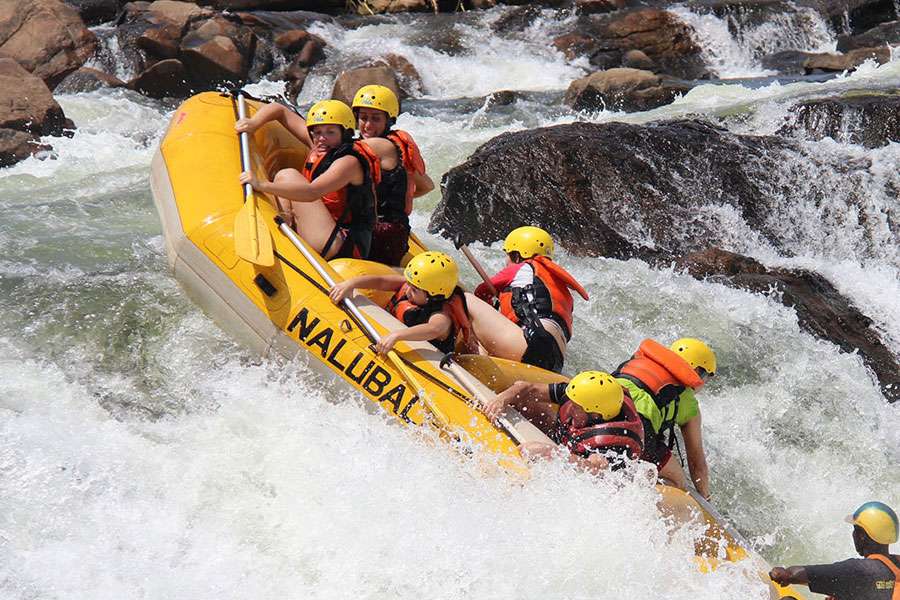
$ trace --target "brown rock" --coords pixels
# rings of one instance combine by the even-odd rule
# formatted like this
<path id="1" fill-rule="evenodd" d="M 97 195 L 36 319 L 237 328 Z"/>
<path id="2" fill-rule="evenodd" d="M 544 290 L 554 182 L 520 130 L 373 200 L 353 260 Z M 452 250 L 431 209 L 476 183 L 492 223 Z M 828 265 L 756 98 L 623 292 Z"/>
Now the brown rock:
<path id="1" fill-rule="evenodd" d="M 341 73 L 336 80 L 332 92 L 332 98 L 344 101 L 349 105 L 359 88 L 373 84 L 382 85 L 391 89 L 400 98 L 401 94 L 397 81 L 392 69 L 385 67 L 370 67 L 347 70 Z"/>
<path id="2" fill-rule="evenodd" d="M 275 46 L 286 53 L 291 54 L 299 52 L 310 40 L 318 40 L 320 44 L 324 47 L 326 43 L 320 38 L 304 30 L 294 29 L 278 34 L 274 39 Z"/>
<path id="3" fill-rule="evenodd" d="M 128 83 L 128 87 L 143 94 L 154 98 L 175 97 L 180 98 L 189 96 L 193 91 L 190 84 L 187 70 L 179 59 L 166 59 L 158 62 L 149 67 L 133 80 Z"/>
<path id="4" fill-rule="evenodd" d="M 653 71 L 657 65 L 641 50 L 629 50 L 623 54 L 622 59 L 623 66 L 629 68 L 640 69 L 649 71 Z"/>
<path id="5" fill-rule="evenodd" d="M 610 12 L 623 9 L 626 5 L 626 0 L 576 0 L 575 5 L 583 14 L 590 14 Z"/>
<path id="6" fill-rule="evenodd" d="M 352 4 L 356 7 L 356 12 L 361 15 L 369 15 L 387 13 L 416 12 L 421 12 L 432 10 L 433 5 L 427 0 L 353 0 Z"/>
<path id="7" fill-rule="evenodd" d="M 179 28 L 184 28 L 191 22 L 199 19 L 211 17 L 214 13 L 209 9 L 198 6 L 191 2 L 184 2 L 173 0 L 157 0 L 146 6 L 147 15 L 151 22 L 160 24 L 165 23 L 173 25 Z"/>
<path id="8" fill-rule="evenodd" d="M 891 52 L 889 47 L 883 46 L 874 48 L 863 48 L 852 50 L 844 54 L 825 53 L 813 55 L 806 59 L 803 66 L 807 73 L 815 71 L 830 71 L 837 72 L 853 70 L 867 60 L 873 59 L 879 64 L 890 62 Z"/>
<path id="9" fill-rule="evenodd" d="M 102 88 L 109 88 L 124 87 L 126 84 L 114 76 L 92 68 L 86 67 L 81 67 L 63 80 L 57 87 L 55 91 L 58 93 L 76 93 L 92 91 Z"/>
<path id="10" fill-rule="evenodd" d="M 312 36 L 303 46 L 297 55 L 295 59 L 298 64 L 307 67 L 313 66 L 326 57 L 324 52 L 325 42 L 316 36 Z"/>
<path id="11" fill-rule="evenodd" d="M 842 35 L 838 36 L 837 50 L 843 52 L 850 50 L 862 48 L 870 48 L 885 45 L 900 46 L 900 20 L 895 20 L 887 23 L 882 23 L 877 26 L 870 29 L 861 34 L 853 36 L 847 35 Z"/>
<path id="12" fill-rule="evenodd" d="M 65 124 L 65 116 L 62 109 L 53 97 L 49 89 L 42 79 L 28 72 L 14 60 L 7 58 L 0 58 L 0 128 L 24 131 L 34 135 L 62 135 Z"/>
<path id="13" fill-rule="evenodd" d="M 40 151 L 49 151 L 51 147 L 43 144 L 33 135 L 29 133 L 10 129 L 0 128 L 0 168 L 10 166 Z"/>
<path id="14" fill-rule="evenodd" d="M 77 69 L 94 53 L 97 43 L 96 37 L 85 26 L 75 9 L 59 0 L 4 0 L 0 5 L 0 57 L 13 58 L 27 70 L 39 76 L 52 89 L 70 73 Z"/>
<path id="15" fill-rule="evenodd" d="M 184 27 L 173 23 L 166 23 L 154 28 L 148 29 L 136 39 L 136 45 L 154 58 L 161 59 L 176 58 L 179 53 L 179 49 L 182 38 L 184 34 Z"/>
<path id="16" fill-rule="evenodd" d="M 401 97 L 419 97 L 426 93 L 425 86 L 420 74 L 412 63 L 402 55 L 391 53 L 377 59 L 372 66 L 386 66 L 392 70 L 400 88 Z"/>
<path id="17" fill-rule="evenodd" d="M 182 41 L 180 48 L 180 59 L 188 71 L 191 81 L 201 88 L 210 88 L 225 84 L 236 84 L 242 82 L 247 76 L 251 58 L 255 52 L 256 37 L 247 27 L 238 27 L 222 17 L 216 17 L 205 21 L 196 29 L 187 34 Z"/>
<path id="18" fill-rule="evenodd" d="M 600 109 L 634 111 L 644 111 L 669 103 L 679 95 L 687 92 L 691 86 L 683 82 L 660 76 L 648 71 L 626 68 L 617 68 L 596 72 L 589 76 L 572 82 L 567 91 L 564 102 L 575 110 L 595 110 Z"/>
<path id="19" fill-rule="evenodd" d="M 563 53 L 568 60 L 573 60 L 587 53 L 596 47 L 596 42 L 592 36 L 580 33 L 570 33 L 558 37 L 553 40 L 553 46 L 559 51 Z"/>

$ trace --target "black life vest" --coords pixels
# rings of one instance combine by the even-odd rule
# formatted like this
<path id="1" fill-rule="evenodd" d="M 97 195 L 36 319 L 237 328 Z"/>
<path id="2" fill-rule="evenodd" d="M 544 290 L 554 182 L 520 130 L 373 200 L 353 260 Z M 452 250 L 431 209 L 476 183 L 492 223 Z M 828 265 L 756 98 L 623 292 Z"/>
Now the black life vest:
<path id="1" fill-rule="evenodd" d="M 445 313 L 450 318 L 452 323 L 450 332 L 444 340 L 428 340 L 440 351 L 446 353 L 454 352 L 458 334 L 462 333 L 466 342 L 470 341 L 472 334 L 472 328 L 465 309 L 463 292 L 458 286 L 448 299 L 431 299 L 424 305 L 417 305 L 409 301 L 405 296 L 409 284 L 405 284 L 397 291 L 388 303 L 387 310 L 394 316 L 408 327 L 426 323 L 432 315 L 441 312 Z"/>
<path id="2" fill-rule="evenodd" d="M 322 200 L 334 219 L 337 226 L 346 226 L 349 230 L 351 239 L 360 258 L 367 258 L 371 250 L 372 238 L 377 213 L 375 187 L 381 179 L 380 160 L 368 147 L 360 142 L 342 144 L 311 161 L 305 163 L 302 174 L 310 182 L 328 170 L 335 161 L 346 156 L 354 156 L 359 162 L 363 170 L 363 182 L 359 185 L 348 185 L 344 188 L 325 195 Z M 337 227 L 332 234 L 332 240 L 337 232 Z"/>

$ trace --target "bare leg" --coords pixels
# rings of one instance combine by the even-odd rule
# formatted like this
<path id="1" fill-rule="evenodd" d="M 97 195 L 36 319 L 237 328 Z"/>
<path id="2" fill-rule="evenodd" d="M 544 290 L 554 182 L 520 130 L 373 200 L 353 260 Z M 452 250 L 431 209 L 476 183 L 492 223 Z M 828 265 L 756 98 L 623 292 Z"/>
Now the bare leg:
<path id="1" fill-rule="evenodd" d="M 295 231 L 317 252 L 321 253 L 335 226 L 335 221 L 321 199 L 306 202 L 294 201 L 278 198 L 279 208 L 285 203 L 290 203 L 290 211 L 293 215 Z M 298 179 L 305 181 L 302 174 L 295 169 L 283 169 L 276 174 L 274 180 L 280 183 L 289 183 Z M 342 243 L 342 239 L 336 239 L 332 244 L 325 258 L 331 258 L 339 251 Z"/>
<path id="2" fill-rule="evenodd" d="M 466 301 L 475 333 L 481 343 L 490 355 L 511 360 L 520 360 L 527 349 L 527 345 L 521 328 L 496 311 L 493 307 L 470 293 L 466 293 Z"/>
<path id="3" fill-rule="evenodd" d="M 680 489 L 687 490 L 687 480 L 681 466 L 673 455 L 664 466 L 659 471 L 660 477 L 667 479 Z"/>

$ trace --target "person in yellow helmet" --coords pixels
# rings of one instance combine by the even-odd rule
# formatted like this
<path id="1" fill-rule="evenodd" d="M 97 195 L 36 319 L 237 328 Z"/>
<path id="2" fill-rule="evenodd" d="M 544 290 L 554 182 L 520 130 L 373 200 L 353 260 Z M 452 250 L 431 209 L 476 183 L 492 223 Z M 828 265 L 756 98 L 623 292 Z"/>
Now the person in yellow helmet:
<path id="1" fill-rule="evenodd" d="M 897 514 L 883 502 L 865 502 L 845 520 L 853 526 L 852 537 L 856 551 L 863 559 L 853 558 L 831 564 L 783 567 L 774 567 L 769 574 L 770 578 L 780 585 L 800 584 L 808 586 L 811 592 L 828 595 L 835 600 L 900 600 L 900 556 L 889 554 L 889 545 L 897 542 L 900 529 Z"/>
<path id="2" fill-rule="evenodd" d="M 357 120 L 359 134 L 362 139 L 372 141 L 381 139 L 389 141 L 396 157 L 392 169 L 382 165 L 381 181 L 376 189 L 378 204 L 378 217 L 374 231 L 372 260 L 398 266 L 408 250 L 408 238 L 410 231 L 408 215 L 412 212 L 414 198 L 422 196 L 434 189 L 434 183 L 426 173 L 425 164 L 418 146 L 409 133 L 393 128 L 400 111 L 400 103 L 392 90 L 382 85 L 366 85 L 359 89 L 353 99 L 352 108 Z"/>
<path id="3" fill-rule="evenodd" d="M 441 252 L 427 251 L 414 256 L 408 263 L 402 275 L 358 276 L 336 284 L 329 293 L 332 301 L 339 304 L 356 288 L 396 291 L 388 305 L 388 311 L 408 328 L 392 332 L 382 337 L 375 349 L 382 353 L 388 353 L 399 340 L 428 341 L 445 353 L 454 351 L 459 335 L 470 351 L 477 352 L 477 342 L 470 321 L 464 293 L 458 285 L 458 267 L 451 257 Z"/>
<path id="4" fill-rule="evenodd" d="M 559 444 L 569 449 L 571 460 L 586 470 L 596 473 L 610 467 L 617 468 L 627 459 L 636 460 L 642 455 L 644 440 L 643 425 L 630 396 L 611 375 L 598 371 L 585 371 L 577 375 L 567 383 L 541 384 L 523 381 L 516 382 L 483 408 L 485 415 L 495 422 L 507 407 L 515 408 L 545 433 L 556 443 L 530 442 L 522 446 L 523 453 L 533 456 L 549 457 Z"/>
<path id="5" fill-rule="evenodd" d="M 311 107 L 305 119 L 285 106 L 275 103 L 265 104 L 252 117 L 238 120 L 234 128 L 239 132 L 253 133 L 267 122 L 277 121 L 311 149 L 306 161 L 300 168 L 289 168 L 278 171 L 271 181 L 259 179 L 250 171 L 240 174 L 241 183 L 248 183 L 258 191 L 274 195 L 281 215 L 308 243 L 325 258 L 347 257 L 366 258 L 370 255 L 377 211 L 375 189 L 380 180 L 382 168 L 395 168 L 398 158 L 392 144 L 385 140 L 353 141 L 356 120 L 350 107 L 338 100 L 322 100 Z"/>
<path id="6" fill-rule="evenodd" d="M 684 440 L 691 480 L 702 497 L 709 498 L 709 472 L 703 447 L 700 408 L 694 393 L 702 387 L 707 379 L 717 372 L 716 356 L 707 344 L 695 338 L 682 338 L 672 343 L 668 348 L 651 339 L 644 340 L 633 356 L 618 367 L 613 374 L 631 396 L 644 423 L 645 435 L 645 447 L 643 459 L 656 465 L 661 476 L 685 490 L 688 484 L 680 464 L 671 460 L 673 448 L 677 440 L 674 427 L 679 426 Z"/>
<path id="7" fill-rule="evenodd" d="M 485 346 L 492 355 L 517 360 L 557 372 L 562 369 L 567 342 L 571 339 L 573 323 L 573 289 L 586 301 L 589 296 L 582 286 L 564 269 L 552 260 L 553 240 L 547 232 L 538 227 L 524 226 L 514 230 L 507 235 L 503 248 L 507 255 L 507 266 L 493 277 L 476 288 L 475 296 L 488 303 L 493 302 L 508 322 L 495 319 L 489 333 L 479 334 Z"/>

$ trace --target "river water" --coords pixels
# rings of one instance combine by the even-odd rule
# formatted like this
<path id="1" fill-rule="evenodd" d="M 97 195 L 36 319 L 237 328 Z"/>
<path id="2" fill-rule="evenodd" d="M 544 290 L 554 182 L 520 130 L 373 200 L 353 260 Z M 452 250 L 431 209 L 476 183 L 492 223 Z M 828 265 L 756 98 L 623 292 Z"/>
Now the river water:
<path id="1" fill-rule="evenodd" d="M 0 598 L 385 598 L 767 598 L 766 587 L 735 565 L 701 576 L 690 559 L 697 528 L 674 529 L 656 513 L 654 488 L 642 477 L 611 476 L 599 482 L 557 463 L 542 464 L 526 484 L 486 472 L 483 465 L 365 408 L 361 399 L 335 391 L 312 377 L 305 364 L 262 359 L 237 344 L 188 300 L 167 271 L 160 226 L 149 191 L 149 162 L 175 105 L 113 89 L 58 98 L 79 129 L 73 139 L 53 139 L 54 155 L 0 171 Z M 668 340 L 685 335 L 705 338 L 718 353 L 721 374 L 700 395 L 714 503 L 766 559 L 774 563 L 825 562 L 854 554 L 844 515 L 866 500 L 879 499 L 900 508 L 900 405 L 888 405 L 862 360 L 800 330 L 795 313 L 777 301 L 631 261 L 574 258 L 562 251 L 557 258 L 588 287 L 592 303 L 578 302 L 567 371 L 615 367 L 646 337 Z M 502 8 L 439 24 L 455 28 L 464 51 L 451 55 L 426 46 L 439 27 L 428 16 L 400 17 L 353 29 L 314 25 L 329 44 L 329 64 L 346 64 L 377 47 L 405 54 L 423 75 L 425 98 L 410 102 L 398 125 L 415 134 L 435 180 L 492 137 L 506 131 L 582 120 L 643 122 L 700 114 L 742 133 L 771 134 L 785 121 L 792 102 L 851 89 L 900 87 L 900 59 L 824 83 L 701 86 L 669 106 L 645 113 L 576 115 L 559 105 L 561 92 L 587 68 L 546 49 L 566 23 L 548 13 L 522 33 L 500 37 L 489 30 Z M 815 188 L 817 202 L 785 203 L 784 234 L 790 256 L 763 241 L 739 216 L 709 209 L 733 235 L 730 248 L 772 265 L 808 268 L 822 273 L 871 317 L 892 349 L 900 354 L 900 262 L 897 226 L 900 144 L 870 150 L 826 139 L 802 144 L 794 172 L 803 173 L 810 156 L 856 165 L 852 179 L 839 169 L 794 184 Z M 808 51 L 833 48 L 834 34 L 816 15 L 798 10 L 769 25 L 730 33 L 726 23 L 716 17 L 675 10 L 698 30 L 710 64 L 724 77 L 765 76 L 757 57 L 772 50 L 776 36 Z M 301 104 L 327 95 L 335 73 L 322 69 L 308 80 Z M 511 105 L 493 107 L 475 98 L 508 88 L 527 92 Z M 421 235 L 438 197 L 437 192 L 419 202 L 412 222 Z M 503 257 L 497 247 L 474 250 L 493 269 Z M 849 218 L 850 186 L 856 212 L 880 218 Z M 428 244 L 452 251 L 447 241 L 423 235 Z"/>

